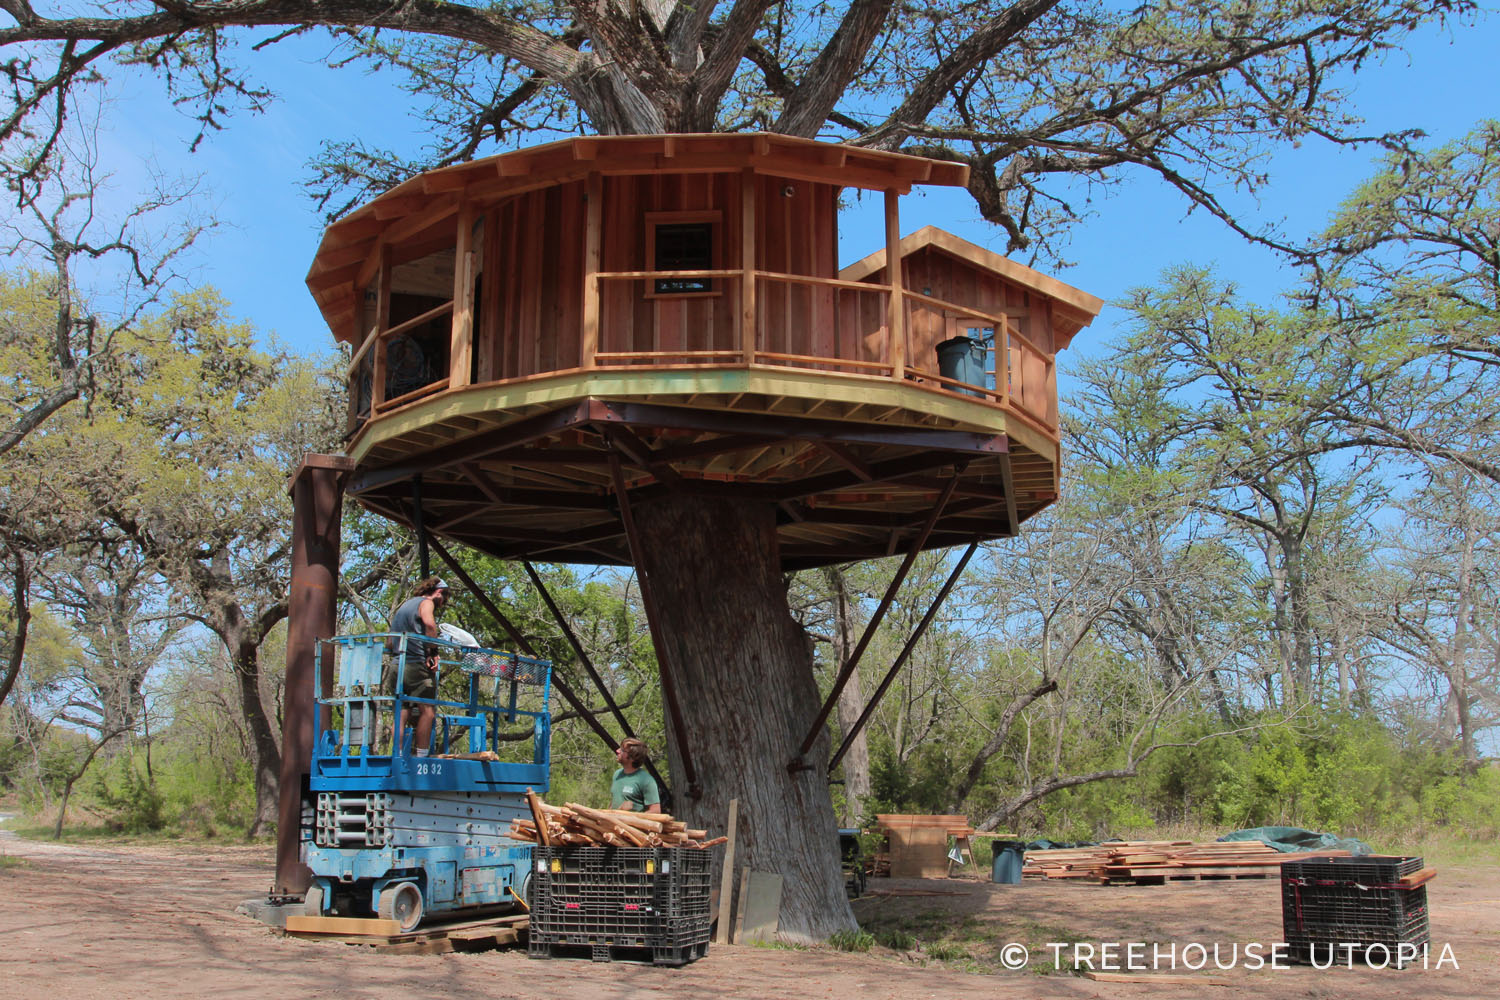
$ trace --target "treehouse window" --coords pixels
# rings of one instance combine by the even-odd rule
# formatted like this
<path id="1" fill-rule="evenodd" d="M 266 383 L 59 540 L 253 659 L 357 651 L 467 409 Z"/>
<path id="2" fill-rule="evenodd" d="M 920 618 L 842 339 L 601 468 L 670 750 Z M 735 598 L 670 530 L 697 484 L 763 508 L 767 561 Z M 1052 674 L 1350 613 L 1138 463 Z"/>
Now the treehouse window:
<path id="1" fill-rule="evenodd" d="M 652 213 L 647 216 L 648 252 L 652 271 L 707 271 L 716 269 L 719 222 L 719 212 L 706 213 Z M 717 294 L 715 278 L 704 276 L 653 279 L 651 286 L 651 296 L 684 296 Z"/>

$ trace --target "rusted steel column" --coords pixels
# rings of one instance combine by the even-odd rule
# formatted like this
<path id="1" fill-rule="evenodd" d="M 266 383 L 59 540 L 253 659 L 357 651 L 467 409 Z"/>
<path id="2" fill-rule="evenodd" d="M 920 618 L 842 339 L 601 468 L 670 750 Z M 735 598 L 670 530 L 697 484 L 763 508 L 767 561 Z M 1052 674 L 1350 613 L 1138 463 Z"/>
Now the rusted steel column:
<path id="1" fill-rule="evenodd" d="M 355 465 L 347 456 L 308 453 L 288 485 L 293 500 L 292 561 L 289 601 L 283 739 L 279 792 L 276 881 L 279 893 L 305 892 L 311 875 L 299 855 L 302 795 L 314 743 L 314 657 L 317 643 L 335 635 L 342 501 L 345 484 Z M 321 678 L 324 696 L 331 694 L 332 674 L 326 670 Z"/>

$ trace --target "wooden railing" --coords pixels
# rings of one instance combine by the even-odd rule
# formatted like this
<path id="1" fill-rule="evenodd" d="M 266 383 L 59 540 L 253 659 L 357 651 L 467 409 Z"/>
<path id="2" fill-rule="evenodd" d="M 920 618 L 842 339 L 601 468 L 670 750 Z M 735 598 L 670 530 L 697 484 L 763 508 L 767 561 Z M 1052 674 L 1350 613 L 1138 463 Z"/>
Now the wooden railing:
<path id="1" fill-rule="evenodd" d="M 390 398 L 386 396 L 389 371 L 388 358 L 390 346 L 397 339 L 455 310 L 451 300 L 387 329 L 381 329 L 378 323 L 368 333 L 358 349 L 353 355 L 346 371 L 350 392 L 351 423 L 356 423 L 370 413 L 378 414 L 446 389 L 452 382 L 451 372 L 447 372 L 427 383 Z M 368 377 L 368 390 L 364 383 Z"/>
<path id="2" fill-rule="evenodd" d="M 1055 441 L 1058 436 L 1055 358 L 1023 335 L 1010 314 L 988 313 L 906 289 L 897 289 L 901 309 L 890 310 L 891 286 L 757 270 L 718 269 L 710 270 L 595 272 L 586 283 L 595 299 L 585 298 L 576 369 L 776 367 L 899 380 L 977 399 L 1019 415 L 1025 422 Z M 392 398 L 385 398 L 388 346 L 396 338 L 455 310 L 452 300 L 387 330 L 372 329 L 352 358 L 349 368 L 352 427 L 360 424 L 358 389 L 361 378 L 370 378 L 370 412 L 378 415 L 468 381 L 446 376 Z M 935 337 L 932 323 L 945 330 L 980 327 L 994 332 L 984 384 L 960 381 L 935 371 L 936 357 L 912 357 L 913 331 L 926 343 Z M 711 280 L 712 290 L 687 296 L 650 294 L 651 282 L 673 279 Z M 642 303 L 649 303 L 650 323 L 638 330 L 635 315 L 644 314 Z M 894 313 L 902 328 L 894 343 L 889 327 Z M 606 306 L 625 301 L 631 309 L 614 313 Z M 621 297 L 619 285 L 646 286 Z M 522 370 L 517 379 L 549 374 Z"/>

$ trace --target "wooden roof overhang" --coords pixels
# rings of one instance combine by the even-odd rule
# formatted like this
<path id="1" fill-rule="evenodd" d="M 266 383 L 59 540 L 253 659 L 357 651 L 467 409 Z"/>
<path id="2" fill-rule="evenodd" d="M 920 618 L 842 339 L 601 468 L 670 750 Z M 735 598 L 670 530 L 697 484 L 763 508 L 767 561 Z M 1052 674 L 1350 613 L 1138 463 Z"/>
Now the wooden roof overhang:
<path id="1" fill-rule="evenodd" d="M 963 262 L 991 272 L 1012 283 L 1052 300 L 1053 334 L 1057 350 L 1065 349 L 1079 330 L 1087 326 L 1097 317 L 1105 303 L 1097 297 L 929 224 L 900 240 L 899 253 L 903 260 L 922 249 L 931 248 Z M 864 281 L 883 278 L 886 266 L 887 251 L 883 248 L 840 270 L 840 279 L 850 281 Z"/>
<path id="2" fill-rule="evenodd" d="M 752 133 L 585 137 L 565 140 L 425 172 L 389 190 L 327 228 L 305 281 L 336 339 L 355 345 L 361 340 L 357 319 L 361 292 L 376 276 L 381 246 L 424 245 L 452 234 L 461 203 L 480 210 L 523 192 L 599 175 L 679 174 L 752 170 L 756 172 L 847 187 L 908 193 L 914 184 L 961 186 L 967 182 L 967 165 L 773 134 Z"/>

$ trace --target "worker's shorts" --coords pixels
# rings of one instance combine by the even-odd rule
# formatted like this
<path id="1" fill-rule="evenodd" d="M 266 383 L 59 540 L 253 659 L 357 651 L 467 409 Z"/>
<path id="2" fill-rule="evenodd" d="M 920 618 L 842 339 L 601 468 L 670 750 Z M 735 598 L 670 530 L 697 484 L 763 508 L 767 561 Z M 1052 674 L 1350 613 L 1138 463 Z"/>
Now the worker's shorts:
<path id="1" fill-rule="evenodd" d="M 383 654 L 383 688 L 386 694 L 395 694 L 398 666 L 404 659 L 404 669 L 400 670 L 403 692 L 407 696 L 426 698 L 436 698 L 436 686 L 435 671 L 426 667 L 425 661 L 406 658 L 388 651 Z"/>

